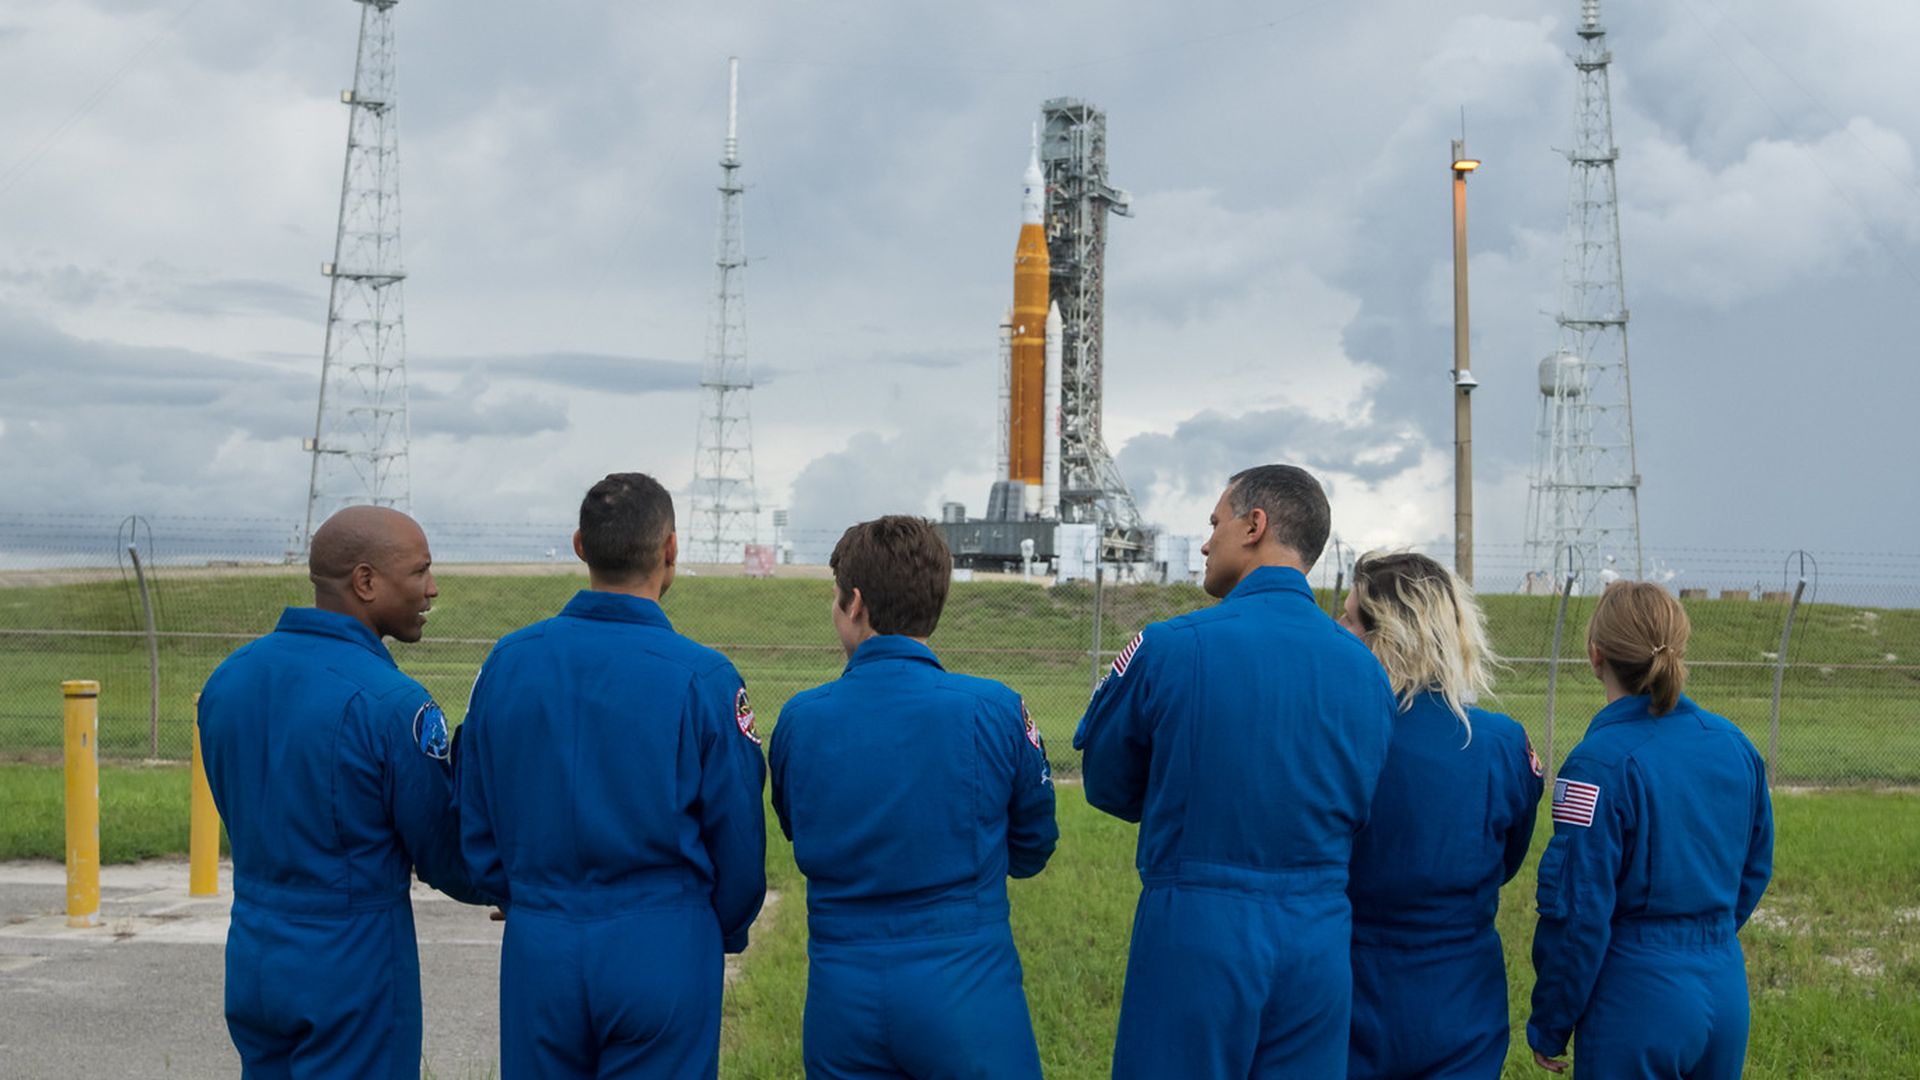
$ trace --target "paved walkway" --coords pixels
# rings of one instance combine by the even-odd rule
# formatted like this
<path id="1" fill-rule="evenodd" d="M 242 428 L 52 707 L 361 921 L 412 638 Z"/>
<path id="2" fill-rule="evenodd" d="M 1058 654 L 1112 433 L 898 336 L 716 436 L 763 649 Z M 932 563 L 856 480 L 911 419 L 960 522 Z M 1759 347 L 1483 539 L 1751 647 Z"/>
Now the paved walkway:
<path id="1" fill-rule="evenodd" d="M 228 1038 L 222 1012 L 223 954 L 231 899 L 230 866 L 223 865 L 219 899 L 189 899 L 184 860 L 103 867 L 101 926 L 75 930 L 65 925 L 65 869 L 57 863 L 0 863 L 0 1073 L 10 1077 L 237 1077 L 240 1064 Z M 502 924 L 490 921 L 485 909 L 461 905 L 417 884 L 412 897 L 421 949 L 427 1075 L 440 1079 L 497 1076 L 497 979 Z"/>

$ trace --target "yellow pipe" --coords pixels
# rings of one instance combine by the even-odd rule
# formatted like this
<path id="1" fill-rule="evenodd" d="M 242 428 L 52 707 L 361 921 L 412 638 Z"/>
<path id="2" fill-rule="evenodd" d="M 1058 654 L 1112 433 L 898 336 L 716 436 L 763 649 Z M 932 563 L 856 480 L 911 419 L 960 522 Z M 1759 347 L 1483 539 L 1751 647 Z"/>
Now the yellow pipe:
<path id="1" fill-rule="evenodd" d="M 100 890 L 99 879 L 99 792 L 97 747 L 99 682 L 92 680 L 63 681 L 67 892 L 68 926 L 90 927 L 99 925 Z"/>
<path id="2" fill-rule="evenodd" d="M 192 726 L 191 741 L 192 757 L 190 811 L 190 897 L 218 896 L 218 866 L 220 821 L 204 765 L 197 711 L 199 696 L 195 695 L 195 721 Z"/>

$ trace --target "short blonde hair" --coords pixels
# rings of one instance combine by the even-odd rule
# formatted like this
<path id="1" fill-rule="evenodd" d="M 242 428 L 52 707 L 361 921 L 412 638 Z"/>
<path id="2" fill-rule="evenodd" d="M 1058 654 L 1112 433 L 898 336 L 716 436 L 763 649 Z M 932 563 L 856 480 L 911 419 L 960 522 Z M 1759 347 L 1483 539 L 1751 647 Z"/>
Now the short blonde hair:
<path id="1" fill-rule="evenodd" d="M 1355 561 L 1353 581 L 1363 638 L 1380 661 L 1404 710 L 1410 709 L 1417 693 L 1435 690 L 1472 734 L 1465 705 L 1492 690 L 1491 666 L 1499 661 L 1489 647 L 1485 616 L 1467 585 L 1430 557 L 1413 553 L 1368 552 Z"/>
<path id="2" fill-rule="evenodd" d="M 1588 626 L 1588 646 L 1598 651 L 1623 689 L 1632 694 L 1648 694 L 1651 698 L 1650 712 L 1656 717 L 1674 709 L 1687 678 L 1684 656 L 1690 633 L 1690 621 L 1682 605 L 1661 586 L 1647 582 L 1615 581 L 1602 592 Z"/>

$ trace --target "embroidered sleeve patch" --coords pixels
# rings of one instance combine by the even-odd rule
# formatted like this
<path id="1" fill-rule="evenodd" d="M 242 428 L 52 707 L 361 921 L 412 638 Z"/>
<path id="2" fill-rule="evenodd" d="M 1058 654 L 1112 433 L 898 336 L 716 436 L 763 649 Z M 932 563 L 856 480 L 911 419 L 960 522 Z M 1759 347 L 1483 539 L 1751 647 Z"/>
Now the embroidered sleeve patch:
<path id="1" fill-rule="evenodd" d="M 1027 740 L 1035 749 L 1044 752 L 1043 742 L 1040 734 L 1027 706 L 1022 698 L 1021 703 L 1021 711 L 1024 728 L 1024 733 Z"/>
<path id="2" fill-rule="evenodd" d="M 419 708 L 413 720 L 412 731 L 415 744 L 423 754 L 436 760 L 448 761 L 451 755 L 451 743 L 448 726 L 444 713 L 438 705 L 430 700 Z"/>
<path id="3" fill-rule="evenodd" d="M 747 689 L 743 686 L 737 690 L 734 708 L 736 724 L 740 732 L 757 746 L 763 742 L 757 732 L 755 721 L 755 714 L 749 700 Z"/>
<path id="4" fill-rule="evenodd" d="M 1143 629 L 1135 637 L 1116 657 L 1110 673 L 1114 677 L 1124 676 L 1128 667 L 1135 656 L 1143 641 L 1144 635 Z"/>
<path id="5" fill-rule="evenodd" d="M 1601 790 L 1597 785 L 1566 779 L 1557 779 L 1554 786 L 1552 802 L 1552 820 L 1557 823 L 1566 823 L 1582 827 L 1592 827 Z"/>

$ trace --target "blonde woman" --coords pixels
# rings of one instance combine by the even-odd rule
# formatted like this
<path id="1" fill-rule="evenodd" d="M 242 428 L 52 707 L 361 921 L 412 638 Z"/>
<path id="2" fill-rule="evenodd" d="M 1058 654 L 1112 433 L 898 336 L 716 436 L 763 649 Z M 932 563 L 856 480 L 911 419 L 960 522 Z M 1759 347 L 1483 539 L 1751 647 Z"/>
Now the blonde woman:
<path id="1" fill-rule="evenodd" d="M 1603 592 L 1588 627 L 1588 657 L 1608 699 L 1555 781 L 1552 809 L 1555 833 L 1540 863 L 1533 961 L 1537 974 L 1527 1035 L 1538 1065 L 1558 1074 L 1569 1067 L 1563 1056 L 1571 1035 L 1582 1077 L 1731 1080 L 1741 1075 L 1748 1032 L 1749 1004 L 1743 956 L 1737 937 L 1770 879 L 1773 829 L 1764 762 L 1742 731 L 1683 696 L 1689 621 L 1680 604 L 1657 584 L 1619 582 Z"/>
<path id="2" fill-rule="evenodd" d="M 1494 1080 L 1501 1072 L 1510 1041 L 1503 946 L 1494 926 L 1499 891 L 1526 859 L 1542 789 L 1541 766 L 1521 725 L 1471 704 L 1492 688 L 1484 618 L 1467 585 L 1424 555 L 1368 553 L 1359 558 L 1341 622 L 1370 646 L 1388 675 L 1401 707 L 1368 824 L 1355 841 L 1348 890 L 1353 907 L 1353 1004 L 1348 1077 Z"/>

